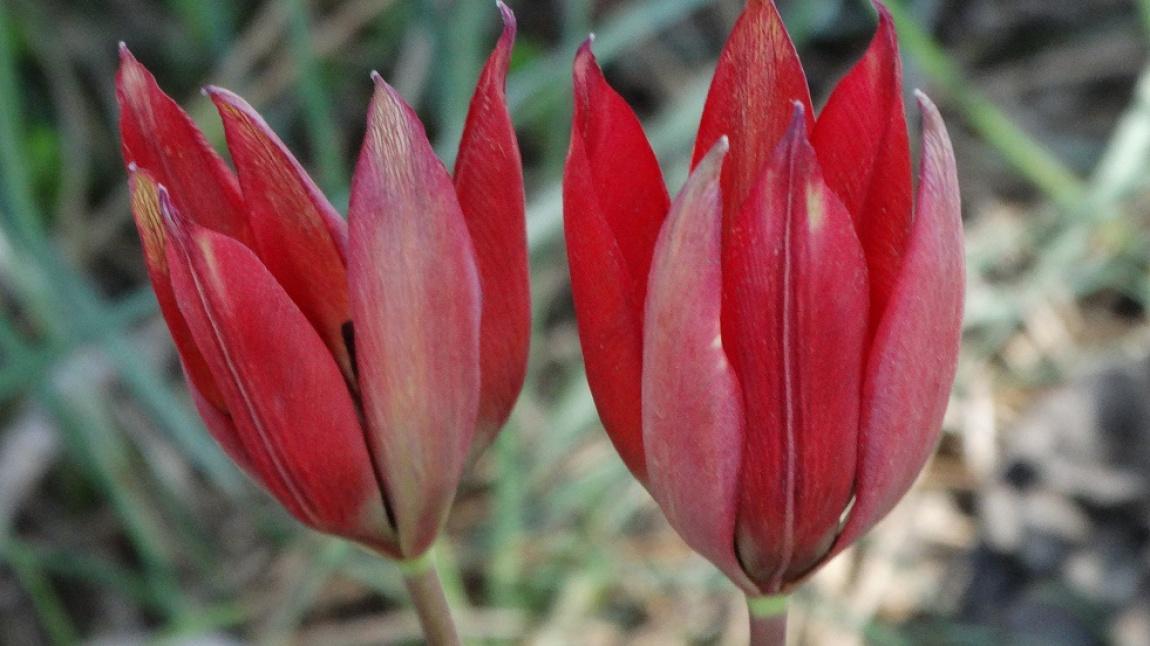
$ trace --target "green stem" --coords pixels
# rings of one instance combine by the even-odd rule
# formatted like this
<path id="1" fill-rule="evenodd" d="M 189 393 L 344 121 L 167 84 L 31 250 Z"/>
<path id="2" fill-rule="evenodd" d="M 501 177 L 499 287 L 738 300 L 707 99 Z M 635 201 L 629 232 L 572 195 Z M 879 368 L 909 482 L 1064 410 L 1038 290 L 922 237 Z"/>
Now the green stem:
<path id="1" fill-rule="evenodd" d="M 747 597 L 750 626 L 750 646 L 785 646 L 786 640 L 787 598 L 784 594 L 776 596 Z"/>
<path id="2" fill-rule="evenodd" d="M 427 643 L 431 646 L 457 646 L 461 644 L 443 589 L 435 564 L 429 551 L 420 557 L 399 563 L 403 579 L 419 618 Z"/>

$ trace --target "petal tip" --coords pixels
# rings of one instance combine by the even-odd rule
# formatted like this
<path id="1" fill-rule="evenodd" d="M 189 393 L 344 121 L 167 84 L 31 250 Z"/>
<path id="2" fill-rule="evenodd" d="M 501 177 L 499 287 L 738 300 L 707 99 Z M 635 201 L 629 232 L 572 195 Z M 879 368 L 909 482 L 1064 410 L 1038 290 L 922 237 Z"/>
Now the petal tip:
<path id="1" fill-rule="evenodd" d="M 708 164 L 721 159 L 730 151 L 730 137 L 724 134 L 717 139 L 708 152 L 700 162 L 700 165 Z"/>
<path id="2" fill-rule="evenodd" d="M 585 96 L 586 89 L 593 83 L 593 79 L 601 77 L 602 73 L 592 47 L 594 40 L 594 34 L 590 34 L 578 48 L 573 65 L 573 75 L 576 88 L 576 96 Z M 575 101 L 578 108 L 579 101 Z M 582 94 L 580 88 L 584 89 Z"/>
<path id="3" fill-rule="evenodd" d="M 938 107 L 929 97 L 926 93 L 919 89 L 915 89 L 914 94 L 924 121 L 924 128 L 928 126 L 938 128 L 942 123 L 942 117 Z"/>
<path id="4" fill-rule="evenodd" d="M 162 184 L 157 184 L 157 194 L 161 212 L 165 220 L 174 223 L 178 217 L 174 206 L 172 203 L 170 194 L 166 187 Z"/>
<path id="5" fill-rule="evenodd" d="M 394 87 L 390 85 L 378 71 L 373 70 L 371 76 L 374 86 L 374 91 L 372 99 L 372 104 L 378 106 L 382 100 L 387 102 L 387 103 L 413 110 Z"/>
<path id="6" fill-rule="evenodd" d="M 897 47 L 897 34 L 893 16 L 884 3 L 880 0 L 872 0 L 872 4 L 878 16 L 878 24 L 876 32 L 879 36 L 885 35 L 892 46 Z"/>
<path id="7" fill-rule="evenodd" d="M 785 141 L 797 138 L 801 138 L 805 139 L 807 135 L 807 128 L 806 107 L 802 101 L 796 100 L 792 102 L 793 109 L 791 119 L 783 139 Z"/>
<path id="8" fill-rule="evenodd" d="M 730 138 L 726 135 L 722 135 L 716 141 L 706 155 L 702 158 L 692 174 L 692 177 L 698 176 L 705 179 L 697 180 L 701 182 L 714 181 L 717 182 L 721 172 L 723 162 L 730 149 Z"/>
<path id="9" fill-rule="evenodd" d="M 590 33 L 586 39 L 582 42 L 577 51 L 575 59 L 576 67 L 584 66 L 588 64 L 597 64 L 592 48 L 595 40 L 595 33 Z"/>
<path id="10" fill-rule="evenodd" d="M 501 0 L 496 0 L 496 6 L 501 15 L 504 28 L 504 37 L 510 36 L 513 37 L 517 30 L 517 21 L 515 16 L 511 9 Z"/>
<path id="11" fill-rule="evenodd" d="M 213 85 L 207 85 L 201 88 L 201 94 L 207 97 L 216 105 L 217 109 L 227 106 L 240 109 L 247 107 L 246 103 L 236 94 L 224 88 Z"/>

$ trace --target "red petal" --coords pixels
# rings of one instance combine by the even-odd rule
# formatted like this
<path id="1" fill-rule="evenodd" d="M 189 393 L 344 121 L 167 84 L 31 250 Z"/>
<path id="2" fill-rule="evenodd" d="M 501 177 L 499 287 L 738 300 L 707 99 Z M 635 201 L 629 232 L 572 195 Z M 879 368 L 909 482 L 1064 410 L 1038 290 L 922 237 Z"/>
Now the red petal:
<path id="1" fill-rule="evenodd" d="M 343 325 L 350 320 L 345 262 L 346 244 L 346 224 L 297 161 L 259 115 L 241 98 L 227 90 L 211 87 L 207 91 L 217 108 L 223 122 L 230 151 L 250 214 L 250 223 L 255 239 L 255 250 L 268 269 L 317 330 L 349 379 L 353 378 L 351 361 L 343 336 Z"/>
<path id="2" fill-rule="evenodd" d="M 131 208 L 143 249 L 147 269 L 161 312 L 172 336 L 190 385 L 215 407 L 224 408 L 223 398 L 201 353 L 194 341 L 177 303 L 177 299 L 171 283 L 166 253 L 167 239 L 159 199 L 160 189 L 153 176 L 147 170 L 129 165 L 129 185 L 131 197 Z"/>
<path id="3" fill-rule="evenodd" d="M 871 295 L 871 331 L 877 326 L 899 274 L 910 230 L 912 210 L 910 153 L 902 95 L 901 67 L 893 22 L 885 7 L 878 5 L 880 20 L 877 32 L 865 56 L 838 85 L 821 114 L 812 137 L 828 184 L 837 194 L 851 213 L 867 258 Z"/>
<path id="4" fill-rule="evenodd" d="M 587 42 L 579 51 L 574 64 L 575 108 L 572 137 L 564 177 L 564 222 L 573 293 L 587 375 L 603 424 L 627 466 L 642 481 L 646 481 L 641 429 L 640 383 L 642 354 L 642 319 L 649 269 L 658 233 L 670 203 L 656 159 L 638 121 L 623 99 L 606 83 Z"/>
<path id="5" fill-rule="evenodd" d="M 738 382 L 724 352 L 720 331 L 722 206 L 719 177 L 728 142 L 722 138 L 694 171 L 670 211 L 656 247 L 648 294 L 643 363 L 643 435 L 651 492 L 671 524 L 691 546 L 752 593 L 756 588 L 744 575 L 734 550 L 734 530 L 739 496 L 737 491 L 743 444 L 743 411 Z"/>
<path id="6" fill-rule="evenodd" d="M 356 411 L 340 371 L 315 330 L 251 250 L 232 239 L 179 218 L 166 204 L 168 231 L 173 243 L 168 246 L 168 260 L 180 308 L 222 391 L 249 468 L 290 512 L 312 527 L 381 548 L 391 544 L 391 531 Z M 205 419 L 218 433 L 220 420 L 208 414 Z"/>
<path id="7" fill-rule="evenodd" d="M 593 184 L 587 188 L 592 190 L 604 219 L 610 227 L 629 270 L 629 276 L 640 318 L 647 288 L 647 278 L 657 238 L 671 202 L 655 156 L 636 116 L 620 95 L 608 85 L 587 41 L 578 51 L 574 66 L 574 94 L 573 139 L 578 138 L 583 146 Z"/>
<path id="8" fill-rule="evenodd" d="M 732 218 L 752 190 L 789 124 L 794 101 L 801 102 L 808 117 L 808 127 L 813 125 L 809 88 L 795 49 L 772 0 L 750 0 L 736 23 L 720 57 L 706 103 L 694 151 L 694 164 L 698 162 L 721 136 L 729 136 L 731 150 L 724 165 L 722 182 L 725 214 Z"/>
<path id="9" fill-rule="evenodd" d="M 359 374 L 373 452 L 391 502 L 403 555 L 416 557 L 429 547 L 446 517 L 465 464 L 475 428 L 480 384 L 479 362 L 480 288 L 472 244 L 448 173 L 433 152 L 417 116 L 379 76 L 369 113 L 365 141 L 353 179 L 350 204 L 349 275 Z"/>
<path id="10" fill-rule="evenodd" d="M 845 548 L 886 515 L 907 491 L 935 447 L 955 373 L 960 340 L 965 275 L 960 200 L 953 150 L 940 114 L 928 98 L 920 93 L 918 98 L 923 117 L 922 165 L 915 216 L 903 269 L 873 341 L 863 393 L 863 407 L 855 504 L 848 522 L 836 544 L 836 551 Z"/>
<path id="11" fill-rule="evenodd" d="M 724 259 L 724 340 L 743 390 L 747 427 L 740 489 L 742 496 L 737 528 L 737 546 L 744 569 L 768 593 L 777 593 L 786 582 L 811 567 L 829 548 L 851 495 L 855 462 L 861 381 L 867 318 L 867 289 L 865 260 L 847 211 L 823 181 L 814 152 L 807 139 L 802 106 L 796 103 L 793 125 L 729 230 Z"/>
<path id="12" fill-rule="evenodd" d="M 133 164 L 150 172 L 157 182 L 168 189 L 176 206 L 196 223 L 227 235 L 247 244 L 252 240 L 244 205 L 236 179 L 185 112 L 159 88 L 153 76 L 121 44 L 120 53 L 121 64 L 117 75 L 117 97 L 121 111 L 120 122 L 122 151 L 126 163 Z"/>
<path id="13" fill-rule="evenodd" d="M 523 177 L 518 145 L 505 98 L 505 80 L 516 29 L 514 16 L 506 6 L 499 3 L 504 22 L 504 30 L 481 75 L 471 103 L 455 167 L 454 184 L 475 250 L 482 296 L 480 351 L 481 388 L 477 434 L 473 447 L 473 455 L 487 446 L 507 419 L 522 387 L 525 377 L 531 322 Z"/>

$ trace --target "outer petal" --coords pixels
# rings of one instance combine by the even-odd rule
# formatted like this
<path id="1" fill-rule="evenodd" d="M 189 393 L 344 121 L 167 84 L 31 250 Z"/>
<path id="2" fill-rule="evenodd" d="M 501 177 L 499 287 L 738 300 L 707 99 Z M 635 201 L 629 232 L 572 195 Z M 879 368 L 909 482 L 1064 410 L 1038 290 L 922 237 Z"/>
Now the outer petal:
<path id="1" fill-rule="evenodd" d="M 215 408 L 224 408 L 225 404 L 205 359 L 194 341 L 177 303 L 178 299 L 171 283 L 166 253 L 167 237 L 159 200 L 160 188 L 151 173 L 130 163 L 129 168 L 129 185 L 131 197 L 131 208 L 144 252 L 146 267 L 163 316 L 173 339 L 188 381 L 194 390 Z"/>
<path id="2" fill-rule="evenodd" d="M 578 52 L 574 67 L 575 108 L 572 138 L 564 175 L 564 223 L 575 305 L 589 384 L 605 428 L 629 469 L 642 481 L 646 481 L 641 432 L 640 379 L 642 363 L 642 320 L 649 269 L 658 233 L 670 203 L 657 161 L 634 113 L 604 79 L 587 42 Z"/>
<path id="3" fill-rule="evenodd" d="M 704 110 L 694 152 L 694 160 L 697 164 L 719 137 L 727 135 L 732 148 L 724 165 L 722 184 L 725 214 L 731 219 L 751 192 L 790 122 L 793 102 L 802 102 L 809 125 L 813 125 L 809 88 L 795 49 L 772 0 L 748 0 L 747 6 L 737 22 L 720 56 Z"/>
<path id="4" fill-rule="evenodd" d="M 365 141 L 354 176 L 349 211 L 349 275 L 358 369 L 372 449 L 381 478 L 385 481 L 404 556 L 414 557 L 428 549 L 446 517 L 464 466 L 475 429 L 480 383 L 479 363 L 480 289 L 472 244 L 448 173 L 433 152 L 416 115 L 379 76 L 369 113 Z"/>
<path id="5" fill-rule="evenodd" d="M 480 344 L 481 389 L 477 433 L 472 449 L 473 455 L 487 446 L 507 419 L 523 385 L 526 369 L 531 323 L 523 177 L 518 145 L 505 98 L 505 80 L 516 29 L 515 17 L 506 6 L 499 3 L 504 22 L 504 30 L 481 75 L 471 103 L 455 167 L 454 184 L 475 250 L 483 303 Z"/>
<path id="6" fill-rule="evenodd" d="M 743 389 L 747 425 L 740 491 L 742 495 L 735 541 L 744 569 L 768 593 L 778 592 L 787 581 L 811 568 L 830 548 L 852 493 L 867 315 L 866 263 L 847 212 L 822 179 L 813 148 L 808 144 L 801 104 L 797 104 L 791 128 L 729 231 L 724 259 L 724 341 Z"/>
<path id="7" fill-rule="evenodd" d="M 264 264 L 317 330 L 349 379 L 353 378 L 351 360 L 343 335 L 343 325 L 350 320 L 345 260 L 346 224 L 297 161 L 259 115 L 241 98 L 227 90 L 211 87 L 206 90 L 220 113 L 232 158 L 235 164 L 250 216 L 256 251 Z"/>
<path id="8" fill-rule="evenodd" d="M 737 380 L 723 348 L 724 340 L 720 332 L 722 203 L 718 180 L 728 143 L 722 138 L 693 173 L 675 202 L 657 243 L 648 292 L 643 364 L 643 435 L 651 492 L 671 524 L 689 544 L 751 593 L 756 588 L 744 575 L 733 548 L 743 441 L 743 406 Z"/>
<path id="9" fill-rule="evenodd" d="M 955 374 L 960 341 L 965 277 L 960 200 L 953 150 L 940 114 L 925 94 L 917 94 L 923 117 L 923 134 L 921 174 L 914 222 L 903 268 L 874 339 L 868 363 L 864 389 L 855 505 L 834 551 L 844 549 L 887 514 L 911 486 L 935 446 Z"/>
<path id="10" fill-rule="evenodd" d="M 185 112 L 159 88 L 153 76 L 131 54 L 121 43 L 120 53 L 121 63 L 117 78 L 117 97 L 120 107 L 120 125 L 122 150 L 125 162 L 147 170 L 158 183 L 169 189 L 176 206 L 196 223 L 227 235 L 249 245 L 252 239 L 242 198 L 235 178 Z"/>
<path id="11" fill-rule="evenodd" d="M 245 456 L 242 462 L 294 516 L 313 527 L 388 551 L 393 541 L 386 512 L 354 406 L 339 369 L 311 325 L 251 250 L 233 239 L 183 220 L 165 203 L 169 236 L 168 259 L 174 288 L 180 295 L 180 308 L 219 385 L 232 416 L 239 445 L 228 452 Z M 227 430 L 222 418 L 209 414 L 204 417 L 213 431 Z"/>
<path id="12" fill-rule="evenodd" d="M 885 7 L 877 4 L 879 13 L 878 31 L 864 57 L 838 85 L 820 116 L 812 137 L 828 185 L 835 191 L 851 214 L 867 257 L 871 292 L 871 331 L 877 326 L 898 277 L 910 230 L 912 210 L 910 151 L 902 96 L 901 67 L 893 21 Z"/>

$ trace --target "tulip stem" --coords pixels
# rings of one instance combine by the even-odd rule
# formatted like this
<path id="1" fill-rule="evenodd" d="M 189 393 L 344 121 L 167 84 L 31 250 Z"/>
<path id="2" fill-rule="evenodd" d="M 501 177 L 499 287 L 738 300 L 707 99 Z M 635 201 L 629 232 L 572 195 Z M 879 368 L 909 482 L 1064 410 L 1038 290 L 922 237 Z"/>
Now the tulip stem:
<path id="1" fill-rule="evenodd" d="M 461 643 L 443 589 L 439 575 L 429 550 L 424 554 L 413 559 L 399 562 L 404 581 L 419 618 L 427 643 L 432 646 L 457 646 Z"/>
<path id="2" fill-rule="evenodd" d="M 747 597 L 747 603 L 750 621 L 750 646 L 784 646 L 786 642 L 787 600 L 785 595 L 771 596 Z"/>

